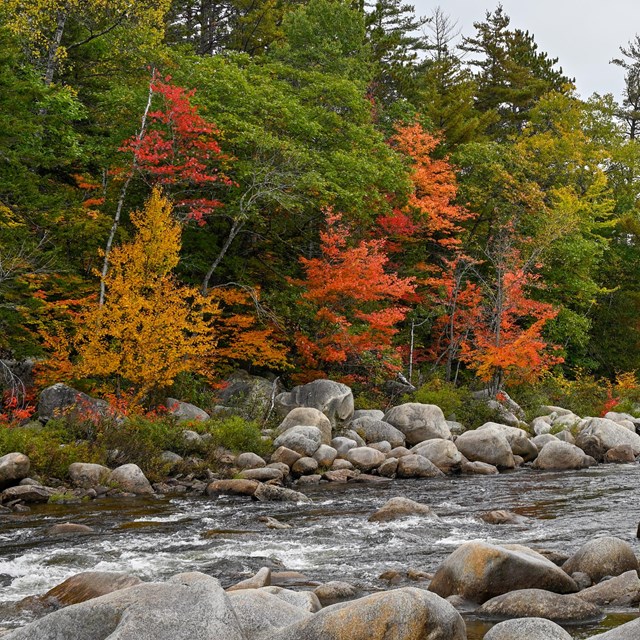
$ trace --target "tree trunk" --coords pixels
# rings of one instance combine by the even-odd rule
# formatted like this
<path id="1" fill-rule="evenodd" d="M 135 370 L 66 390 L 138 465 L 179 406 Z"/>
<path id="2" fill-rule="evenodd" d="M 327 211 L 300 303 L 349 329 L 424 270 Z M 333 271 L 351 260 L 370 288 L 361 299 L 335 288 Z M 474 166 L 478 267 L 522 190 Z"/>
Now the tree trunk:
<path id="1" fill-rule="evenodd" d="M 67 18 L 67 14 L 63 9 L 57 12 L 57 21 L 56 30 L 50 44 L 47 56 L 47 62 L 44 77 L 44 82 L 46 86 L 50 86 L 53 82 L 54 77 L 57 64 L 57 56 L 63 36 Z"/>

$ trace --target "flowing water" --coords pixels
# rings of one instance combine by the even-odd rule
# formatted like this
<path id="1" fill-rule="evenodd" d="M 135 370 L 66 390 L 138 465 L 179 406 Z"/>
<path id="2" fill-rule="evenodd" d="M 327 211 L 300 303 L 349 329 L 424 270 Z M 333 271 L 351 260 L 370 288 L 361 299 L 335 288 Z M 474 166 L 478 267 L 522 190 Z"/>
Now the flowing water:
<path id="1" fill-rule="evenodd" d="M 43 592 L 75 573 L 90 570 L 127 571 L 147 580 L 161 580 L 177 572 L 197 570 L 216 576 L 226 586 L 249 575 L 262 566 L 303 572 L 309 580 L 292 578 L 291 588 L 311 588 L 309 581 L 345 580 L 358 586 L 361 595 L 390 587 L 378 577 L 387 570 L 397 570 L 403 577 L 398 586 L 421 586 L 405 577 L 408 568 L 433 573 L 444 558 L 465 541 L 482 540 L 494 543 L 513 543 L 570 554 L 588 540 L 601 535 L 613 535 L 628 541 L 638 550 L 636 531 L 640 516 L 638 493 L 640 465 L 610 465 L 577 472 L 534 472 L 526 469 L 496 476 L 451 477 L 370 484 L 325 484 L 304 489 L 314 504 L 259 503 L 243 497 L 134 499 L 103 499 L 79 505 L 41 505 L 29 513 L 0 516 L 0 626 L 22 626 L 31 615 L 13 606 L 23 597 Z M 436 521 L 415 517 L 388 523 L 369 523 L 366 518 L 387 499 L 400 495 L 431 505 L 440 518 Z M 611 611 L 602 623 L 568 630 L 574 637 L 582 639 L 633 618 L 637 610 Z M 488 525 L 477 518 L 481 512 L 505 508 L 530 518 L 522 525 Z M 51 538 L 45 533 L 52 524 L 68 521 L 85 524 L 94 528 L 96 533 L 72 538 Z M 480 640 L 491 625 L 467 616 L 469 640 Z M 292 526 L 283 530 L 267 529 L 257 518 L 268 515 Z"/>

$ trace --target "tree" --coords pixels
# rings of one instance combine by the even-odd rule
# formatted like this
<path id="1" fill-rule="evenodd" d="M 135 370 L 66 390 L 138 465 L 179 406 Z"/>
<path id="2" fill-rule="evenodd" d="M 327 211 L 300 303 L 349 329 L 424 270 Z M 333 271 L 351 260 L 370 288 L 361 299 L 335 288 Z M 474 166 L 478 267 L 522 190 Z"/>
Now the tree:
<path id="1" fill-rule="evenodd" d="M 626 47 L 620 47 L 620 51 L 625 58 L 616 58 L 610 61 L 625 70 L 625 86 L 623 92 L 623 103 L 618 115 L 626 125 L 628 137 L 632 140 L 636 139 L 640 130 L 640 35 L 636 35 L 634 40 L 629 42 Z"/>
<path id="2" fill-rule="evenodd" d="M 408 308 L 402 304 L 414 291 L 413 278 L 402 278 L 385 270 L 389 260 L 384 252 L 384 242 L 380 240 L 361 241 L 354 246 L 348 246 L 352 231 L 342 221 L 342 215 L 326 210 L 327 230 L 321 233 L 321 257 L 299 259 L 306 273 L 305 280 L 294 280 L 293 283 L 303 288 L 302 297 L 312 320 L 306 328 L 296 332 L 296 346 L 308 377 L 324 377 L 330 373 L 339 373 L 346 379 L 379 381 L 379 376 L 401 370 L 401 363 L 392 345 L 392 338 L 397 332 L 397 326 L 407 314 Z"/>

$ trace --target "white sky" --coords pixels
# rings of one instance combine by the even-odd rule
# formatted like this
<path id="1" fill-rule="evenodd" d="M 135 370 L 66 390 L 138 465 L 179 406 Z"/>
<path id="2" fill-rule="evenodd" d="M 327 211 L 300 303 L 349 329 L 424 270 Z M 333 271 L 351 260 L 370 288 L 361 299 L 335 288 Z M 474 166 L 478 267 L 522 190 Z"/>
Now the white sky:
<path id="1" fill-rule="evenodd" d="M 505 13 L 511 17 L 511 27 L 527 30 L 534 35 L 540 50 L 548 53 L 552 58 L 557 56 L 566 76 L 575 78 L 578 92 L 584 99 L 594 93 L 612 93 L 619 100 L 623 86 L 624 70 L 608 63 L 612 57 L 620 57 L 619 46 L 625 45 L 640 32 L 640 0 L 502 0 Z M 415 4 L 416 14 L 429 16 L 438 4 L 446 15 L 457 21 L 463 35 L 474 35 L 473 22 L 483 21 L 487 10 L 494 11 L 499 0 L 408 0 Z"/>

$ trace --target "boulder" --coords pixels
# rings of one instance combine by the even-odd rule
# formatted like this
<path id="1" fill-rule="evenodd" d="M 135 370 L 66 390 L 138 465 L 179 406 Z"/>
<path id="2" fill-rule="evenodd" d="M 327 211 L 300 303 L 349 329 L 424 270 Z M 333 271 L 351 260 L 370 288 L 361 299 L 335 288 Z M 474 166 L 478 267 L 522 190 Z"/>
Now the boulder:
<path id="1" fill-rule="evenodd" d="M 491 431 L 503 434 L 509 443 L 513 454 L 521 456 L 526 461 L 532 461 L 538 456 L 538 450 L 525 431 L 520 428 L 492 422 L 487 422 L 477 429 L 478 432 L 483 431 Z"/>
<path id="2" fill-rule="evenodd" d="M 632 446 L 627 444 L 619 445 L 608 450 L 605 455 L 604 461 L 608 463 L 634 463 L 636 457 Z"/>
<path id="3" fill-rule="evenodd" d="M 544 434 L 538 435 L 532 438 L 532 441 L 535 445 L 539 452 L 548 442 L 553 442 L 559 440 L 553 435 L 548 433 Z"/>
<path id="4" fill-rule="evenodd" d="M 566 442 L 571 444 L 575 444 L 575 438 L 572 433 L 568 430 L 564 430 L 557 433 L 556 432 L 556 437 L 558 440 Z"/>
<path id="5" fill-rule="evenodd" d="M 598 606 L 627 607 L 639 605 L 640 601 L 640 580 L 638 576 L 638 572 L 634 570 L 630 570 L 620 575 L 601 582 L 595 585 L 581 591 L 577 594 L 579 598 Z"/>
<path id="6" fill-rule="evenodd" d="M 357 469 L 364 471 L 368 471 L 378 467 L 386 460 L 385 454 L 369 447 L 357 447 L 347 451 L 346 459 Z"/>
<path id="7" fill-rule="evenodd" d="M 295 591 L 278 586 L 271 585 L 262 588 L 258 591 L 272 594 L 281 600 L 310 613 L 314 613 L 320 610 L 322 606 L 316 594 L 312 591 Z"/>
<path id="8" fill-rule="evenodd" d="M 404 588 L 378 593 L 356 600 L 326 607 L 308 619 L 293 625 L 271 635 L 269 640 L 427 640 L 466 640 L 466 631 L 464 621 L 458 612 L 446 601 L 421 589 L 411 588 Z"/>
<path id="9" fill-rule="evenodd" d="M 307 475 L 314 474 L 318 467 L 318 461 L 311 457 L 302 457 L 294 463 L 290 470 L 297 475 Z"/>
<path id="10" fill-rule="evenodd" d="M 88 395 L 62 383 L 58 383 L 44 389 L 39 396 L 37 411 L 40 421 L 45 422 L 54 417 L 71 414 L 78 417 L 103 418 L 117 415 L 106 401 L 93 398 Z"/>
<path id="11" fill-rule="evenodd" d="M 309 503 L 312 501 L 307 496 L 299 492 L 289 489 L 268 484 L 264 484 L 260 483 L 253 494 L 256 499 L 262 502 L 272 501 L 285 502 L 296 502 Z"/>
<path id="12" fill-rule="evenodd" d="M 578 447 L 572 444 L 558 440 L 554 440 L 549 442 L 542 447 L 537 458 L 533 464 L 533 468 L 544 470 L 559 470 L 582 469 L 592 466 L 597 463 L 592 457 L 588 456 Z"/>
<path id="13" fill-rule="evenodd" d="M 273 382 L 262 377 L 250 375 L 246 371 L 238 370 L 226 380 L 226 386 L 218 392 L 218 401 L 223 405 L 238 411 L 247 418 L 254 419 L 263 419 L 268 415 L 271 408 L 272 399 L 279 390 L 277 380 Z"/>
<path id="14" fill-rule="evenodd" d="M 420 455 L 415 454 L 411 454 L 398 459 L 398 464 L 396 472 L 397 476 L 403 478 L 429 478 L 445 475 L 442 471 L 428 459 Z"/>
<path id="15" fill-rule="evenodd" d="M 256 480 L 242 479 L 228 479 L 224 480 L 215 480 L 206 486 L 205 494 L 212 497 L 220 495 L 236 495 L 253 496 L 260 483 Z"/>
<path id="16" fill-rule="evenodd" d="M 499 470 L 493 465 L 478 461 L 470 462 L 464 457 L 461 467 L 462 473 L 466 475 L 495 475 L 499 473 Z"/>
<path id="17" fill-rule="evenodd" d="M 19 483 L 23 479 L 27 477 L 30 469 L 30 459 L 25 455 L 18 452 L 12 452 L 0 457 L 0 490 Z"/>
<path id="18" fill-rule="evenodd" d="M 507 510 L 494 510 L 489 512 L 485 513 L 480 516 L 481 520 L 489 524 L 494 524 L 498 525 L 507 524 L 515 524 L 519 525 L 528 522 L 528 518 Z"/>
<path id="19" fill-rule="evenodd" d="M 343 435 L 347 438 L 352 440 L 355 441 L 357 446 L 366 446 L 366 444 L 364 440 L 353 430 L 349 429 L 349 430 L 345 431 Z"/>
<path id="20" fill-rule="evenodd" d="M 577 588 L 574 581 L 565 572 L 543 556 L 525 547 L 519 545 L 499 546 L 482 542 L 470 542 L 462 545 L 449 556 L 438 569 L 428 589 L 445 598 L 457 594 L 470 601 L 482 603 L 494 597 L 514 590 L 537 588 L 564 594 L 576 592 Z"/>
<path id="21" fill-rule="evenodd" d="M 246 640 L 229 599 L 217 580 L 200 573 L 176 575 L 166 583 L 143 583 L 61 609 L 10 633 L 7 637 L 11 640 L 103 640 L 189 640 L 216 638 L 228 640 Z"/>
<path id="22" fill-rule="evenodd" d="M 318 449 L 313 455 L 313 458 L 318 462 L 318 466 L 327 468 L 331 466 L 336 458 L 338 454 L 336 449 L 328 445 L 322 444 Z"/>
<path id="23" fill-rule="evenodd" d="M 393 458 L 387 458 L 378 468 L 378 474 L 383 477 L 391 478 L 395 477 L 397 470 L 399 459 L 391 457 Z"/>
<path id="24" fill-rule="evenodd" d="M 399 458 L 411 454 L 410 450 L 403 446 L 397 447 L 388 452 L 387 457 L 390 458 Z M 418 446 L 420 445 L 415 445 Z"/>
<path id="25" fill-rule="evenodd" d="M 284 414 L 297 407 L 309 407 L 317 409 L 326 415 L 333 425 L 350 420 L 354 412 L 354 401 L 351 389 L 346 385 L 326 379 L 319 379 L 304 385 L 295 387 L 291 391 L 279 394 L 276 398 L 276 407 Z"/>
<path id="26" fill-rule="evenodd" d="M 302 425 L 311 426 L 318 428 L 322 435 L 321 443 L 329 445 L 331 443 L 332 435 L 332 425 L 328 418 L 318 409 L 310 407 L 298 407 L 291 410 L 280 424 L 276 430 L 276 435 L 279 435 L 294 427 Z"/>
<path id="27" fill-rule="evenodd" d="M 169 469 L 172 470 L 178 465 L 184 461 L 184 458 L 174 452 L 166 450 L 161 453 L 160 457 L 161 461 L 167 465 L 169 465 Z"/>
<path id="28" fill-rule="evenodd" d="M 540 408 L 540 415 L 548 415 L 555 414 L 558 416 L 570 415 L 574 415 L 572 411 L 558 406 L 550 405 L 542 405 Z"/>
<path id="29" fill-rule="evenodd" d="M 375 420 L 383 420 L 384 416 L 384 412 L 380 410 L 372 409 L 360 409 L 353 412 L 352 421 L 362 417 L 368 417 Z"/>
<path id="30" fill-rule="evenodd" d="M 453 441 L 436 438 L 418 444 L 411 449 L 411 453 L 423 456 L 429 460 L 444 473 L 452 473 L 460 470 L 463 458 Z"/>
<path id="31" fill-rule="evenodd" d="M 357 448 L 358 444 L 355 440 L 348 438 L 339 436 L 335 438 L 331 441 L 331 445 L 337 452 L 339 456 L 344 457 L 350 449 Z"/>
<path id="32" fill-rule="evenodd" d="M 363 417 L 352 421 L 350 428 L 360 435 L 367 444 L 383 441 L 387 441 L 392 447 L 403 446 L 405 443 L 405 437 L 402 432 L 387 422 L 367 417 Z"/>
<path id="33" fill-rule="evenodd" d="M 68 469 L 68 475 L 74 487 L 89 488 L 105 484 L 111 472 L 109 468 L 102 465 L 90 463 L 72 463 Z"/>
<path id="34" fill-rule="evenodd" d="M 349 583 L 341 581 L 330 581 L 330 582 L 322 584 L 314 589 L 314 593 L 317 597 L 322 605 L 323 607 L 340 601 L 349 600 L 355 597 L 356 593 L 356 588 Z"/>
<path id="35" fill-rule="evenodd" d="M 243 631 L 247 638 L 266 637 L 279 630 L 312 617 L 312 613 L 282 599 L 277 596 L 262 589 L 246 589 L 229 593 L 229 599 Z"/>
<path id="36" fill-rule="evenodd" d="M 311 426 L 301 425 L 292 427 L 288 429 L 276 438 L 274 442 L 274 447 L 285 447 L 298 453 L 302 456 L 313 456 L 322 443 L 322 433 L 317 427 Z"/>
<path id="37" fill-rule="evenodd" d="M 130 463 L 118 467 L 112 471 L 107 480 L 108 484 L 116 485 L 121 490 L 138 495 L 153 494 L 153 489 L 141 469 L 135 464 Z"/>
<path id="38" fill-rule="evenodd" d="M 576 443 L 586 453 L 594 458 L 598 461 L 604 460 L 607 451 L 621 445 L 630 445 L 635 456 L 640 455 L 640 436 L 617 423 L 603 418 L 589 418 L 581 429 L 577 436 Z"/>
<path id="39" fill-rule="evenodd" d="M 77 523 L 72 523 L 68 522 L 66 523 L 61 523 L 51 526 L 47 531 L 47 535 L 52 536 L 81 535 L 85 535 L 96 532 L 95 530 L 89 526 Z"/>
<path id="40" fill-rule="evenodd" d="M 266 466 L 264 459 L 252 452 L 245 452 L 237 456 L 235 462 L 235 466 L 242 470 L 247 469 L 254 469 L 261 468 Z"/>
<path id="41" fill-rule="evenodd" d="M 272 463 L 281 463 L 285 464 L 290 467 L 303 455 L 286 447 L 280 446 L 272 454 L 270 459 Z"/>
<path id="42" fill-rule="evenodd" d="M 591 579 L 593 583 L 597 583 L 606 576 L 618 576 L 628 571 L 639 569 L 638 562 L 633 549 L 627 542 L 619 538 L 606 536 L 591 540 L 585 544 L 563 564 L 562 568 L 569 574 L 576 572 L 586 573 Z"/>
<path id="43" fill-rule="evenodd" d="M 626 413 L 616 412 L 611 411 L 606 413 L 603 417 L 605 418 L 622 424 L 628 422 L 632 423 L 636 427 L 640 427 L 640 419 L 630 414 Z"/>
<path id="44" fill-rule="evenodd" d="M 25 503 L 46 503 L 55 492 L 53 488 L 30 485 L 19 485 L 7 488 L 0 495 L 0 501 L 5 503 L 16 500 L 20 500 Z"/>
<path id="45" fill-rule="evenodd" d="M 531 423 L 531 427 L 536 435 L 537 436 L 542 435 L 549 434 L 552 428 L 552 419 L 548 416 L 542 416 L 534 419 Z"/>
<path id="46" fill-rule="evenodd" d="M 271 570 L 267 567 L 261 567 L 256 574 L 247 579 L 241 581 L 227 588 L 226 591 L 229 592 L 248 589 L 256 589 L 271 585 Z"/>
<path id="47" fill-rule="evenodd" d="M 580 624 L 597 621 L 603 617 L 601 609 L 595 605 L 585 601 L 574 595 L 565 595 L 539 589 L 522 589 L 495 597 L 485 602 L 475 613 L 482 618 L 494 620 L 535 617 L 547 619 L 560 624 Z"/>
<path id="48" fill-rule="evenodd" d="M 499 469 L 511 469 L 515 467 L 514 457 L 509 442 L 506 437 L 501 431 L 492 429 L 486 430 L 474 430 L 468 431 L 457 437 L 455 444 L 458 449 L 469 461 L 474 462 L 478 461 L 493 465 Z"/>
<path id="49" fill-rule="evenodd" d="M 630 622 L 621 625 L 607 632 L 590 637 L 589 640 L 638 640 L 640 637 L 640 617 Z"/>
<path id="50" fill-rule="evenodd" d="M 194 421 L 203 421 L 207 420 L 211 417 L 207 412 L 196 406 L 186 402 L 182 402 L 174 398 L 167 397 L 165 401 L 168 413 L 177 419 L 178 423 Z"/>
<path id="51" fill-rule="evenodd" d="M 502 622 L 496 625 L 484 636 L 484 640 L 572 640 L 572 637 L 561 627 L 552 621 L 541 618 L 520 618 Z"/>
<path id="52" fill-rule="evenodd" d="M 414 445 L 433 438 L 451 439 L 451 433 L 441 409 L 434 405 L 415 403 L 406 403 L 392 408 L 385 415 L 384 421 L 390 424 L 403 433 L 408 444 Z"/>
<path id="53" fill-rule="evenodd" d="M 384 505 L 367 519 L 371 522 L 386 522 L 412 516 L 428 517 L 434 519 L 439 519 L 430 506 L 402 497 L 396 497 L 387 501 Z"/>
<path id="54" fill-rule="evenodd" d="M 347 460 L 338 458 L 332 463 L 331 468 L 332 471 L 337 470 L 353 470 L 354 468 L 353 464 Z"/>
<path id="55" fill-rule="evenodd" d="M 461 434 L 467 430 L 465 426 L 459 422 L 451 420 L 447 420 L 446 422 L 453 437 Z"/>
<path id="56" fill-rule="evenodd" d="M 191 450 L 199 448 L 203 443 L 203 438 L 198 432 L 191 430 L 183 430 L 181 434 L 183 444 Z"/>
<path id="57" fill-rule="evenodd" d="M 579 426 L 582 421 L 580 417 L 572 413 L 559 416 L 555 416 L 552 421 L 553 427 L 556 431 L 559 429 L 563 428 L 566 430 L 571 430 L 575 428 L 579 428 Z"/>
<path id="58" fill-rule="evenodd" d="M 283 477 L 283 472 L 279 469 L 271 467 L 265 467 L 261 468 L 245 469 L 239 473 L 239 478 L 249 480 L 253 480 L 261 482 L 265 482 L 273 480 L 281 480 Z"/>
<path id="59" fill-rule="evenodd" d="M 334 469 L 323 473 L 322 478 L 330 482 L 345 483 L 358 477 L 361 472 L 350 469 Z"/>

